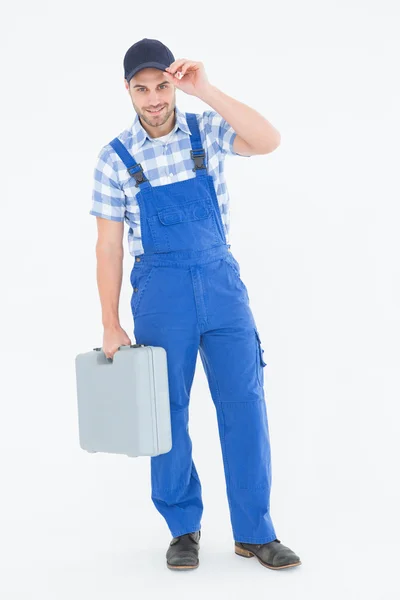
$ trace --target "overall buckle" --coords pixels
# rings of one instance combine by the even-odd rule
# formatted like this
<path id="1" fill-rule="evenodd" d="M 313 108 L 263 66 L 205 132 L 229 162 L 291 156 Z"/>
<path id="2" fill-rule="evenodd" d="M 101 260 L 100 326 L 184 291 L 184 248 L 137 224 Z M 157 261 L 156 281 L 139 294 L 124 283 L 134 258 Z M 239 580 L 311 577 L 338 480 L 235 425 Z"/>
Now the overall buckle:
<path id="1" fill-rule="evenodd" d="M 136 164 L 128 168 L 127 169 L 130 175 L 134 177 L 136 182 L 135 187 L 139 187 L 139 184 L 149 180 L 145 177 L 141 164 L 139 163 Z M 132 168 L 133 169 L 139 166 L 141 170 L 134 172 L 132 172 Z"/>
<path id="2" fill-rule="evenodd" d="M 203 148 L 199 150 L 192 150 L 190 151 L 191 157 L 195 163 L 195 167 L 191 170 L 194 171 L 201 169 L 206 169 L 205 160 L 205 152 Z"/>

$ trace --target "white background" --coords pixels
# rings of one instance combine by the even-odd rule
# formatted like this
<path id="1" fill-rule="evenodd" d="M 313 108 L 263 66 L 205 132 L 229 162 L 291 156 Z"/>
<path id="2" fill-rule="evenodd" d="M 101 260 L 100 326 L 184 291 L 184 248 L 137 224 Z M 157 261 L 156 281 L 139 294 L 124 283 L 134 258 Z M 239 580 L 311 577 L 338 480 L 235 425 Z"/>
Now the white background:
<path id="1" fill-rule="evenodd" d="M 400 356 L 399 175 L 399 4 L 395 1 L 347 1 L 214 2 L 116 2 L 19 2 L 3 7 L 1 33 L 1 190 L 1 395 L 0 596 L 5 599 L 107 599 L 192 597 L 308 599 L 398 599 L 399 505 L 399 360 Z M 170 47 L 175 57 L 203 61 L 210 83 L 262 113 L 282 134 L 281 146 L 271 154 L 248 158 L 226 157 L 226 177 L 231 200 L 231 245 L 242 271 L 265 350 L 265 386 L 272 448 L 273 476 L 271 512 L 279 539 L 301 555 L 302 566 L 276 572 L 234 554 L 215 411 L 199 357 L 191 400 L 190 425 L 194 459 L 202 481 L 204 506 L 199 570 L 170 572 L 164 564 L 171 533 L 150 500 L 149 458 L 86 453 L 79 448 L 74 356 L 102 344 L 101 314 L 95 274 L 96 218 L 89 215 L 93 169 L 99 149 L 132 122 L 135 114 L 123 81 L 122 59 L 128 47 L 143 37 L 158 38 Z M 128 254 L 125 228 L 124 278 L 120 310 L 121 325 L 133 336 L 129 274 L 133 258 Z M 182 110 L 200 112 L 210 107 L 198 99 L 177 90 L 177 102 Z"/>

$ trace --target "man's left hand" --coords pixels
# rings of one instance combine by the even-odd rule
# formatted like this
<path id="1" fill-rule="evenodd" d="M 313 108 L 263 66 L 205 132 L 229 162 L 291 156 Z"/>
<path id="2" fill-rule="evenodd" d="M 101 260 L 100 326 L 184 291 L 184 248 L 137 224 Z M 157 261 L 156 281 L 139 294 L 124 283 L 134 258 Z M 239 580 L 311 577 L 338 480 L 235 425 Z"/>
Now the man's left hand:
<path id="1" fill-rule="evenodd" d="M 178 59 L 172 63 L 164 72 L 168 79 L 170 81 L 179 89 L 188 94 L 200 97 L 205 93 L 210 86 L 203 63 L 199 61 L 191 61 L 187 59 Z M 179 72 L 183 73 L 181 79 L 175 75 Z"/>

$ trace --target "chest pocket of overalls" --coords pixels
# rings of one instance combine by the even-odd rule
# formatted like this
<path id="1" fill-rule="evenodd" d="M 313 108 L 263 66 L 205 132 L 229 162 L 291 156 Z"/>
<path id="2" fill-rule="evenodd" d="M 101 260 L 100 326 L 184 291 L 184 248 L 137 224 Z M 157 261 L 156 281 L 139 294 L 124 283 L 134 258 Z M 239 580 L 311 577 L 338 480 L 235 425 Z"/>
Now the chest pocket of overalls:
<path id="1" fill-rule="evenodd" d="M 164 252 L 188 249 L 206 249 L 218 242 L 217 231 L 213 209 L 208 199 L 200 200 L 169 206 L 158 210 L 156 214 L 147 218 L 148 223 L 154 245 L 157 252 Z"/>

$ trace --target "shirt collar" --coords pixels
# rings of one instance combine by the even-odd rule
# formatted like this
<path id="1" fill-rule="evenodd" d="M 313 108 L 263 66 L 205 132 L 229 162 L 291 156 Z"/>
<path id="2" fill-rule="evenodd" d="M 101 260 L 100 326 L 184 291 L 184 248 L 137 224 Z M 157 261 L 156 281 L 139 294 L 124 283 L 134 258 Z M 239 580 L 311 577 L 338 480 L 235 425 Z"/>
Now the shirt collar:
<path id="1" fill-rule="evenodd" d="M 138 114 L 136 113 L 133 123 L 130 130 L 134 140 L 132 144 L 132 151 L 137 151 L 145 143 L 146 139 L 153 141 L 143 127 L 140 121 Z M 171 134 L 180 129 L 187 134 L 191 136 L 191 132 L 187 122 L 185 113 L 180 110 L 176 104 L 175 107 L 175 124 Z"/>

